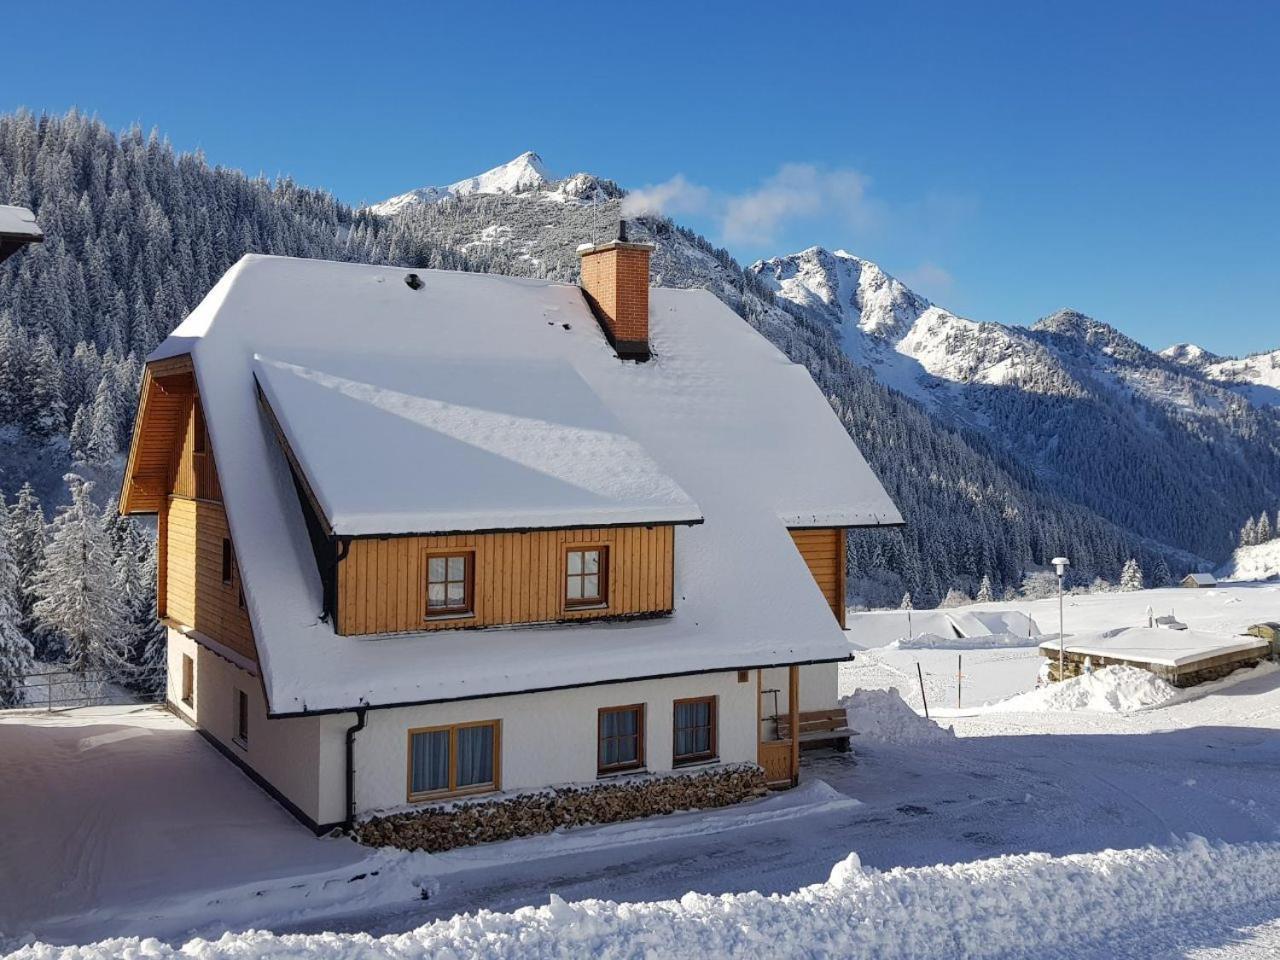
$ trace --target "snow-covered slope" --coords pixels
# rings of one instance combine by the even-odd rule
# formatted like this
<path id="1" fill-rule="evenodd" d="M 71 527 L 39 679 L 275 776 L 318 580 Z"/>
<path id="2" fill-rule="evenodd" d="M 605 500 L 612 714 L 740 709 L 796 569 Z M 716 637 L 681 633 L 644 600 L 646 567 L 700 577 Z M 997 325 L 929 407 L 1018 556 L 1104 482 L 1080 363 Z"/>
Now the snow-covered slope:
<path id="1" fill-rule="evenodd" d="M 1221 556 L 1229 549 L 1227 528 L 1206 537 L 1190 517 L 1167 506 L 1195 488 L 1202 502 L 1197 509 L 1234 517 L 1249 512 L 1237 498 L 1243 488 L 1260 507 L 1280 499 L 1280 418 L 1227 378 L 1250 376 L 1254 393 L 1267 391 L 1265 376 L 1280 378 L 1280 359 L 1250 358 L 1249 374 L 1230 372 L 1226 362 L 1188 344 L 1159 355 L 1106 324 L 1073 310 L 1061 310 L 1027 327 L 966 319 L 924 299 L 871 262 L 848 253 L 814 247 L 792 255 L 756 262 L 750 269 L 781 300 L 837 333 L 848 358 L 871 368 L 880 381 L 919 400 L 937 418 L 979 432 L 1086 505 L 1129 528 L 1196 552 Z"/>
<path id="2" fill-rule="evenodd" d="M 1234 552 L 1229 561 L 1222 566 L 1216 575 L 1220 581 L 1249 581 L 1264 580 L 1280 576 L 1280 537 L 1264 543 L 1239 547 Z"/>
<path id="3" fill-rule="evenodd" d="M 510 161 L 475 176 L 461 180 L 447 186 L 428 186 L 417 188 L 368 207 L 369 212 L 382 216 L 394 215 L 409 207 L 438 203 L 445 199 L 474 195 L 499 195 L 536 194 L 538 198 L 566 202 L 592 202 L 617 195 L 617 190 L 586 173 L 578 173 L 560 180 L 551 174 L 539 154 L 527 151 Z"/>
<path id="4" fill-rule="evenodd" d="M 1255 405 L 1280 406 L 1280 349 L 1250 355 L 1243 358 L 1221 358 L 1190 344 L 1179 344 L 1162 351 L 1162 355 L 1181 363 L 1195 367 L 1205 376 L 1232 389 Z"/>

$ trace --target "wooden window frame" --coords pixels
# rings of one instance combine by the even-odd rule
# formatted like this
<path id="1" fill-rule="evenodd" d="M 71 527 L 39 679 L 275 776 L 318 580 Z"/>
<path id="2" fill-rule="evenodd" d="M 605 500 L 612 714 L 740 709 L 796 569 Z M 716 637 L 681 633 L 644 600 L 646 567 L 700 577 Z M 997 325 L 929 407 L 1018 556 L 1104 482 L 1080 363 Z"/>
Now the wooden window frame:
<path id="1" fill-rule="evenodd" d="M 599 708 L 597 712 L 597 736 L 595 745 L 598 776 L 609 776 L 615 774 L 643 770 L 646 765 L 646 755 L 647 719 L 645 702 Z M 604 714 L 633 711 L 638 713 L 636 760 L 617 764 L 603 765 L 600 760 L 601 734 L 601 725 Z"/>
<path id="2" fill-rule="evenodd" d="M 564 609 L 568 612 L 582 610 L 605 609 L 609 608 L 610 548 L 608 543 L 574 543 L 565 545 L 562 562 L 562 601 Z M 568 596 L 569 571 L 568 558 L 571 553 L 579 553 L 597 551 L 599 555 L 599 568 L 598 573 L 600 594 L 596 597 L 579 599 L 573 599 Z M 583 576 L 577 573 L 573 576 Z"/>
<path id="3" fill-rule="evenodd" d="M 246 692 L 237 687 L 236 692 L 235 732 L 232 740 L 237 746 L 247 750 L 249 741 L 249 699 Z"/>
<path id="4" fill-rule="evenodd" d="M 180 695 L 180 702 L 186 706 L 194 709 L 195 686 L 194 679 L 194 660 L 190 655 L 184 653 L 181 660 Z"/>
<path id="5" fill-rule="evenodd" d="M 470 618 L 475 617 L 475 560 L 476 552 L 474 548 L 427 548 L 422 551 L 421 565 L 422 603 L 423 617 L 425 621 L 433 621 Z M 434 558 L 458 558 L 463 558 L 465 567 L 463 580 L 464 598 L 463 606 L 431 609 L 430 604 L 430 584 L 429 561 Z M 453 582 L 448 580 L 446 568 L 446 597 L 448 583 Z"/>
<path id="6" fill-rule="evenodd" d="M 672 746 L 673 766 L 682 766 L 710 762 L 718 760 L 718 698 L 713 695 L 675 699 L 672 708 Z M 710 705 L 709 751 L 695 754 L 680 755 L 676 753 L 678 730 L 676 726 L 676 713 L 679 706 L 694 703 L 706 703 Z"/>
<path id="7" fill-rule="evenodd" d="M 502 743 L 502 720 L 496 719 L 410 728 L 406 732 L 406 802 L 414 803 L 476 794 L 497 792 L 501 790 Z M 449 732 L 449 787 L 439 790 L 413 792 L 413 737 L 418 734 L 445 732 Z M 457 730 L 487 726 L 493 728 L 493 778 L 491 782 L 466 786 L 461 788 L 457 787 Z"/>
<path id="8" fill-rule="evenodd" d="M 234 556 L 231 542 L 229 537 L 222 537 L 222 544 L 221 573 L 222 574 L 221 581 L 224 585 L 232 585 L 234 576 Z"/>

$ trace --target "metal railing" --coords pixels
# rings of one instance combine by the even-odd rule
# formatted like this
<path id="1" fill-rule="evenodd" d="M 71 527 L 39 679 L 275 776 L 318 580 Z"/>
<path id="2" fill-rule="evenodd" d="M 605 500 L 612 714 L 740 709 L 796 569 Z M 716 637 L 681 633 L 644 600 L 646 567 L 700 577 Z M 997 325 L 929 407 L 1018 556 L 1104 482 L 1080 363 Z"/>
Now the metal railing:
<path id="1" fill-rule="evenodd" d="M 65 668 L 56 670 L 47 670 L 26 675 L 24 687 L 25 702 L 9 709 L 31 710 L 43 709 L 50 713 L 55 709 L 70 709 L 76 707 L 159 702 L 163 695 L 148 695 L 126 687 L 107 671 L 99 669 L 80 672 Z"/>

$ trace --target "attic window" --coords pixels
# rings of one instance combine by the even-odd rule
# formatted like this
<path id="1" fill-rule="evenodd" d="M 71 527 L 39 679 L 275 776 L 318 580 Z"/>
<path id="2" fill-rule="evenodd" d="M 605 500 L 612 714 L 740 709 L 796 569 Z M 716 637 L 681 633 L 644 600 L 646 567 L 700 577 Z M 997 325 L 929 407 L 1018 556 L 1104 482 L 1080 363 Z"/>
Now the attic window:
<path id="1" fill-rule="evenodd" d="M 415 273 L 410 273 L 406 275 L 405 280 L 406 285 L 411 289 L 415 291 L 422 288 L 424 284 L 420 277 Z"/>

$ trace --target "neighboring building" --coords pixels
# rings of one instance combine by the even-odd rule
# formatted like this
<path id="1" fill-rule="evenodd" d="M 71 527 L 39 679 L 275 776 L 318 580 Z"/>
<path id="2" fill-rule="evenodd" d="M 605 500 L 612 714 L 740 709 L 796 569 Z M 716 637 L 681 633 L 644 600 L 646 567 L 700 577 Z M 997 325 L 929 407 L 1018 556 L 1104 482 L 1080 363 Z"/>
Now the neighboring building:
<path id="1" fill-rule="evenodd" d="M 121 512 L 159 517 L 159 611 L 169 629 L 169 703 L 306 822 L 319 830 L 379 811 L 473 794 L 511 795 L 552 785 L 759 763 L 775 786 L 797 782 L 799 740 L 777 740 L 777 729 L 805 731 L 807 714 L 827 718 L 837 703 L 837 663 L 852 656 L 843 632 L 845 528 L 901 523 L 900 516 L 811 378 L 707 291 L 648 288 L 649 246 L 616 241 L 580 250 L 586 287 L 499 276 L 246 255 L 148 360 L 121 499 Z"/>
<path id="2" fill-rule="evenodd" d="M 1216 579 L 1211 573 L 1190 573 L 1180 582 L 1180 586 L 1187 588 L 1199 588 L 1214 587 L 1218 584 Z"/>
<path id="3" fill-rule="evenodd" d="M 0 263 L 5 260 L 27 244 L 43 242 L 44 236 L 31 211 L 23 207 L 4 205 L 0 205 Z"/>

